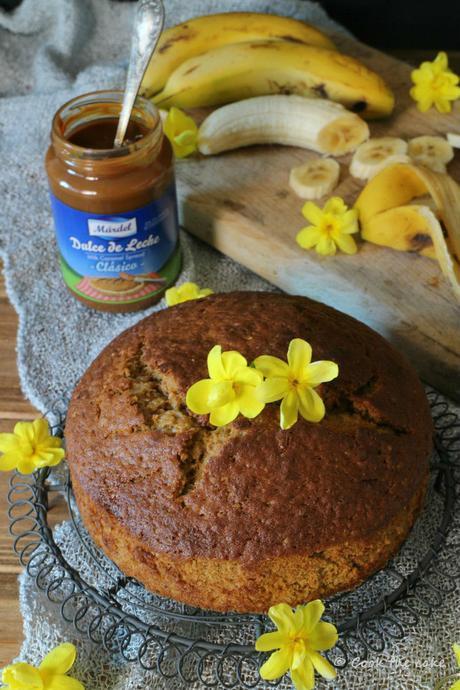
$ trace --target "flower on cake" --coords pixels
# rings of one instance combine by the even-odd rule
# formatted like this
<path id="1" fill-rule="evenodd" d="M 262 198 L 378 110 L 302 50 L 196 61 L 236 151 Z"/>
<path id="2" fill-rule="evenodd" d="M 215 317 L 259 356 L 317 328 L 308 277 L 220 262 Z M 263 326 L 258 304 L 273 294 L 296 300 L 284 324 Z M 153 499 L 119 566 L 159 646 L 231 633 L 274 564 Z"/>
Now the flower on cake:
<path id="1" fill-rule="evenodd" d="M 170 288 L 165 293 L 165 297 L 168 308 L 169 307 L 188 301 L 202 298 L 214 293 L 210 288 L 200 288 L 195 282 L 186 282 L 179 286 Z"/>
<path id="2" fill-rule="evenodd" d="M 163 129 L 166 136 L 170 142 L 176 158 L 184 158 L 190 155 L 197 150 L 198 128 L 193 119 L 177 107 L 172 107 L 166 116 L 163 123 Z"/>
<path id="3" fill-rule="evenodd" d="M 230 351 L 222 352 L 221 345 L 215 345 L 210 351 L 207 358 L 208 373 L 210 378 L 198 381 L 188 389 L 186 397 L 186 404 L 191 411 L 197 414 L 210 414 L 210 423 L 217 427 L 226 425 L 233 421 L 240 413 L 247 418 L 254 418 L 262 411 L 265 405 L 256 395 L 256 389 L 263 379 L 262 373 L 248 366 L 246 359 L 238 351 Z"/>
<path id="4" fill-rule="evenodd" d="M 275 680 L 289 671 L 293 684 L 297 690 L 311 690 L 315 684 L 314 674 L 315 670 L 326 679 L 333 679 L 337 676 L 335 669 L 319 652 L 331 649 L 337 642 L 338 636 L 336 627 L 332 624 L 320 620 L 324 612 L 324 605 L 319 599 L 302 606 L 298 606 L 294 612 L 291 607 L 283 603 L 271 607 L 268 612 L 269 617 L 277 627 L 277 631 L 266 633 L 258 638 L 255 645 L 257 651 L 266 652 L 275 650 L 264 664 L 260 667 L 260 676 L 265 680 Z"/>
<path id="5" fill-rule="evenodd" d="M 321 255 L 336 255 L 337 248 L 348 254 L 355 254 L 357 250 L 356 242 L 351 235 L 358 232 L 358 211 L 354 209 L 349 209 L 341 197 L 332 197 L 326 203 L 322 209 L 312 201 L 306 202 L 302 209 L 302 214 L 312 224 L 300 230 L 296 237 L 297 244 L 304 249 L 311 249 L 315 247 L 317 253 Z"/>
<path id="6" fill-rule="evenodd" d="M 77 680 L 66 675 L 73 665 L 76 657 L 76 647 L 70 643 L 63 643 L 47 654 L 38 668 L 23 662 L 13 664 L 3 669 L 2 676 L 2 683 L 6 685 L 5 690 L 84 690 L 83 684 Z"/>
<path id="7" fill-rule="evenodd" d="M 50 434 L 48 422 L 43 417 L 30 422 L 19 422 L 15 425 L 13 433 L 0 433 L 0 471 L 7 471 L 16 469 L 23 474 L 29 474 L 38 469 L 45 467 L 58 465 L 64 457 L 65 453 L 61 439 Z"/>
<path id="8" fill-rule="evenodd" d="M 448 62 L 448 58 L 446 52 L 439 52 L 435 59 L 431 62 L 427 61 L 423 62 L 418 68 L 412 71 L 411 78 L 414 85 L 410 90 L 410 95 L 417 103 L 417 108 L 422 112 L 426 112 L 434 105 L 440 113 L 449 113 L 452 108 L 452 102 L 460 98 L 459 76 L 454 73 L 449 69 Z"/>
<path id="9" fill-rule="evenodd" d="M 312 354 L 312 349 L 309 343 L 304 340 L 297 338 L 290 341 L 287 356 L 287 362 L 271 355 L 263 355 L 255 359 L 254 364 L 255 368 L 262 373 L 266 380 L 258 386 L 256 393 L 261 402 L 268 403 L 281 400 L 280 415 L 280 425 L 282 429 L 289 429 L 297 422 L 299 411 L 303 418 L 310 422 L 318 422 L 322 420 L 325 414 L 325 406 L 320 396 L 314 389 L 321 384 L 331 381 L 337 377 L 339 371 L 336 363 L 326 360 L 311 362 Z"/>

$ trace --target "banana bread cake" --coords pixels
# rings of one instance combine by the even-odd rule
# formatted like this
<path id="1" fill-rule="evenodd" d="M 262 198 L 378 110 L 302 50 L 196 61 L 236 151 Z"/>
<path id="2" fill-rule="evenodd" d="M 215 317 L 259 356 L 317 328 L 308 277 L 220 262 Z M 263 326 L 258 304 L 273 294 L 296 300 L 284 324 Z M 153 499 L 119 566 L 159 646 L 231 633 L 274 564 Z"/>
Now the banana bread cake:
<path id="1" fill-rule="evenodd" d="M 139 579 L 149 590 L 193 605 L 221 611 L 265 611 L 274 603 L 285 602 L 293 605 L 355 587 L 387 562 L 405 539 L 421 509 L 426 491 L 432 439 L 432 420 L 424 391 L 411 364 L 374 331 L 352 318 L 307 298 L 277 294 L 240 292 L 215 295 L 176 306 L 151 315 L 116 338 L 93 362 L 76 388 L 70 404 L 66 428 L 67 454 L 75 495 L 84 523 L 97 544 L 127 575 Z M 270 404 L 253 420 L 241 416 L 225 427 L 212 427 L 207 416 L 193 415 L 185 405 L 186 391 L 193 383 L 207 376 L 206 357 L 216 343 L 224 350 L 239 350 L 249 362 L 266 353 L 285 359 L 288 343 L 295 337 L 310 342 L 315 359 L 334 360 L 339 366 L 339 378 L 317 389 L 325 403 L 326 415 L 320 423 L 310 423 L 301 418 L 290 430 L 280 430 L 278 404 Z"/>

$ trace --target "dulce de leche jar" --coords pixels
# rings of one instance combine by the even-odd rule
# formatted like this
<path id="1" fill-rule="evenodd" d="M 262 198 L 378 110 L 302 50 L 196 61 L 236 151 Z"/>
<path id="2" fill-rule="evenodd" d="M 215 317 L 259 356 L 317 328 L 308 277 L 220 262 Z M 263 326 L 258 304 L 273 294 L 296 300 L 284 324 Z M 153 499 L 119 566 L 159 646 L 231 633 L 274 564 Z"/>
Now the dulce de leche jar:
<path id="1" fill-rule="evenodd" d="M 118 312 L 133 311 L 145 308 L 158 300 L 166 288 L 175 281 L 180 269 L 180 255 L 178 243 L 178 221 L 173 159 L 171 147 L 162 130 L 161 120 L 155 107 L 146 99 L 138 98 L 134 107 L 123 146 L 119 148 L 113 147 L 122 98 L 122 91 L 101 91 L 77 97 L 60 108 L 53 119 L 50 145 L 45 159 L 62 273 L 66 285 L 76 298 L 96 309 Z"/>

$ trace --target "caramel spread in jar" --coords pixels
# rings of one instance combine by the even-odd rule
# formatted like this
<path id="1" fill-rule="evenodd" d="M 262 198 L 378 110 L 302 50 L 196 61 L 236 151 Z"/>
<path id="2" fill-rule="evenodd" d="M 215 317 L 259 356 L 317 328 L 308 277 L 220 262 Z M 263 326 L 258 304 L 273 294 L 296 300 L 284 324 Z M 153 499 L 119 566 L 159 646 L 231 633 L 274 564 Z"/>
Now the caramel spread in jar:
<path id="1" fill-rule="evenodd" d="M 178 244 L 178 223 L 173 158 L 170 144 L 163 134 L 159 114 L 149 101 L 141 98 L 137 99 L 122 147 L 114 149 L 113 145 L 123 93 L 116 91 L 104 91 L 81 96 L 64 105 L 56 114 L 53 121 L 50 146 L 45 157 L 62 272 L 65 283 L 75 297 L 94 308 L 109 311 L 132 311 L 145 308 L 158 300 L 166 288 L 174 282 L 180 269 L 180 256 Z"/>

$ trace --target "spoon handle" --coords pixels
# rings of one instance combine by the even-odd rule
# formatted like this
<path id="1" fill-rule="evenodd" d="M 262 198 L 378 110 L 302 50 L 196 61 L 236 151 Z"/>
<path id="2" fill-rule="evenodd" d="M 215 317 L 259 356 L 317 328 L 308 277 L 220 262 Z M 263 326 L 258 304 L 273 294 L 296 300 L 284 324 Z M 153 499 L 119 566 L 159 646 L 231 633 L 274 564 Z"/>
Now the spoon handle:
<path id="1" fill-rule="evenodd" d="M 123 143 L 132 110 L 145 72 L 163 28 L 165 12 L 162 0 L 138 0 L 136 9 L 130 59 L 123 101 L 114 144 L 115 149 L 120 147 Z"/>

